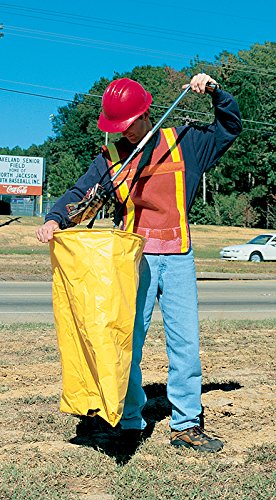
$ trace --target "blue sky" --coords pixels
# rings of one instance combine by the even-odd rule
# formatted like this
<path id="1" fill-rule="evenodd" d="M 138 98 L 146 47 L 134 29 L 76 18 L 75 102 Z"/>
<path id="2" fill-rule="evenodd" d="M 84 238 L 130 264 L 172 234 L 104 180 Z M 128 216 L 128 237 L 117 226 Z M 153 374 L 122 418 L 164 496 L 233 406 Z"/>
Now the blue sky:
<path id="1" fill-rule="evenodd" d="M 234 0 L 230 2 L 181 2 L 174 0 L 111 1 L 79 0 L 73 3 L 63 0 L 40 2 L 33 0 L 13 0 L 12 3 L 0 3 L 0 23 L 4 24 L 4 38 L 0 39 L 0 88 L 15 92 L 0 91 L 1 112 L 0 131 L 0 147 L 18 145 L 25 148 L 33 144 L 41 144 L 52 134 L 50 115 L 57 113 L 58 107 L 65 104 L 61 99 L 71 99 L 76 92 L 86 92 L 102 76 L 112 78 L 114 73 L 128 71 L 138 65 L 168 65 L 178 70 L 189 64 L 196 55 L 211 62 L 223 49 L 236 53 L 241 49 L 249 49 L 255 42 L 275 41 L 276 2 L 269 0 L 263 2 Z M 50 99 L 17 93 L 23 92 L 55 97 Z"/>

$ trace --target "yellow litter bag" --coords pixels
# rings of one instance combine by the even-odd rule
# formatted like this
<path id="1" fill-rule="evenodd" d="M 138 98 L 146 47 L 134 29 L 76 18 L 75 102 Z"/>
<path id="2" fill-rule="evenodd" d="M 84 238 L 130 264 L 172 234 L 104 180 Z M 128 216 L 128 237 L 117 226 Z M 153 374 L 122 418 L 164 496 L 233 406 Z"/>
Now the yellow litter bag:
<path id="1" fill-rule="evenodd" d="M 60 408 L 62 412 L 80 415 L 99 415 L 115 427 L 122 414 L 128 383 L 132 351 L 132 335 L 134 323 L 138 282 L 138 268 L 145 240 L 139 235 L 111 229 L 102 230 L 81 228 L 55 232 L 50 245 L 53 276 L 53 303 L 55 324 L 61 357 L 63 389 Z"/>

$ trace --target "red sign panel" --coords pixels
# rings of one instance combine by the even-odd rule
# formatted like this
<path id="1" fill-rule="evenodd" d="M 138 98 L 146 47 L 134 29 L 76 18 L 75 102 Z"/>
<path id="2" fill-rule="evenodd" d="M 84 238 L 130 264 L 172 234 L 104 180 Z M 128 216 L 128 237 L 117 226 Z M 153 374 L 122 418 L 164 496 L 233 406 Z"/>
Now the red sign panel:
<path id="1" fill-rule="evenodd" d="M 0 194 L 13 195 L 34 195 L 39 196 L 37 195 L 42 195 L 42 186 L 16 185 L 10 184 L 6 185 L 4 184 L 0 185 Z"/>

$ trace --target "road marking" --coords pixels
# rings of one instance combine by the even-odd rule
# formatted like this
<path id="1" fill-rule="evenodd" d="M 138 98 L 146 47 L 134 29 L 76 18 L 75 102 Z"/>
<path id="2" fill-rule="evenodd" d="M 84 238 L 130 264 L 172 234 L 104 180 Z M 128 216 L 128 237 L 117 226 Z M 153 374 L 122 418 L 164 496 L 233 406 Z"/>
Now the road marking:
<path id="1" fill-rule="evenodd" d="M 1 311 L 0 309 L 0 313 L 3 314 L 22 314 L 36 315 L 37 314 L 53 314 L 53 311 L 17 311 L 19 310 L 11 311 Z"/>
<path id="2" fill-rule="evenodd" d="M 25 293 L 23 290 L 22 293 L 0 293 L 0 297 L 12 296 L 13 297 L 22 297 L 22 296 L 26 297 L 26 296 L 30 297 L 35 296 L 35 297 L 40 296 L 50 296 L 51 294 L 51 292 L 47 293 Z"/>
<path id="3" fill-rule="evenodd" d="M 251 310 L 253 309 L 245 310 L 239 310 L 241 309 L 235 310 L 222 309 L 218 310 L 211 310 L 199 309 L 201 313 L 202 312 L 219 313 L 260 313 L 258 312 L 265 313 L 269 312 L 272 313 L 276 313 L 276 309 L 272 309 L 272 310 L 262 308 L 261 310 L 255 310 L 257 309 Z"/>
<path id="4" fill-rule="evenodd" d="M 201 309 L 200 307 L 199 311 L 201 312 L 208 313 L 259 313 L 257 312 L 265 313 L 269 312 L 270 313 L 276 313 L 276 309 L 269 310 L 269 309 L 253 310 L 252 309 L 246 310 L 229 310 L 225 309 L 215 310 L 209 310 Z M 19 310 L 13 311 L 4 311 L 0 310 L 1 315 L 2 314 L 29 314 L 33 315 L 38 314 L 53 314 L 53 311 L 17 311 Z M 160 311 L 156 310 L 153 312 L 158 312 Z"/>

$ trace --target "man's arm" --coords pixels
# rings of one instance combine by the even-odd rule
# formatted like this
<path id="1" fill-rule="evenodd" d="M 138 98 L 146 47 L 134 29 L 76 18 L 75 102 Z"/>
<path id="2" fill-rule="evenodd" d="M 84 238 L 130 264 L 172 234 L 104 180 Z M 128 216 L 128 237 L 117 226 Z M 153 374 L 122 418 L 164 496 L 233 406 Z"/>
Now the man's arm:
<path id="1" fill-rule="evenodd" d="M 189 133 L 187 133 L 187 138 L 189 137 L 190 154 L 196 157 L 197 167 L 202 174 L 213 166 L 220 157 L 224 154 L 241 132 L 242 128 L 239 109 L 237 103 L 232 95 L 218 88 L 211 94 L 215 113 L 215 119 L 212 124 L 204 127 L 190 127 Z M 196 75 L 191 82 L 191 89 L 198 93 L 206 93 L 203 89 L 207 82 L 216 83 L 210 76 L 205 75 Z"/>
<path id="2" fill-rule="evenodd" d="M 89 189 L 90 188 L 102 180 L 107 190 L 111 188 L 110 177 L 107 171 L 107 164 L 103 155 L 101 153 L 92 163 L 86 173 L 80 177 L 73 187 L 66 191 L 66 192 L 55 204 L 50 211 L 45 217 L 45 223 L 36 231 L 37 239 L 43 243 L 46 243 L 53 238 L 53 232 L 58 229 L 64 229 L 69 226 L 71 222 L 67 214 L 66 204 L 81 201 Z"/>

